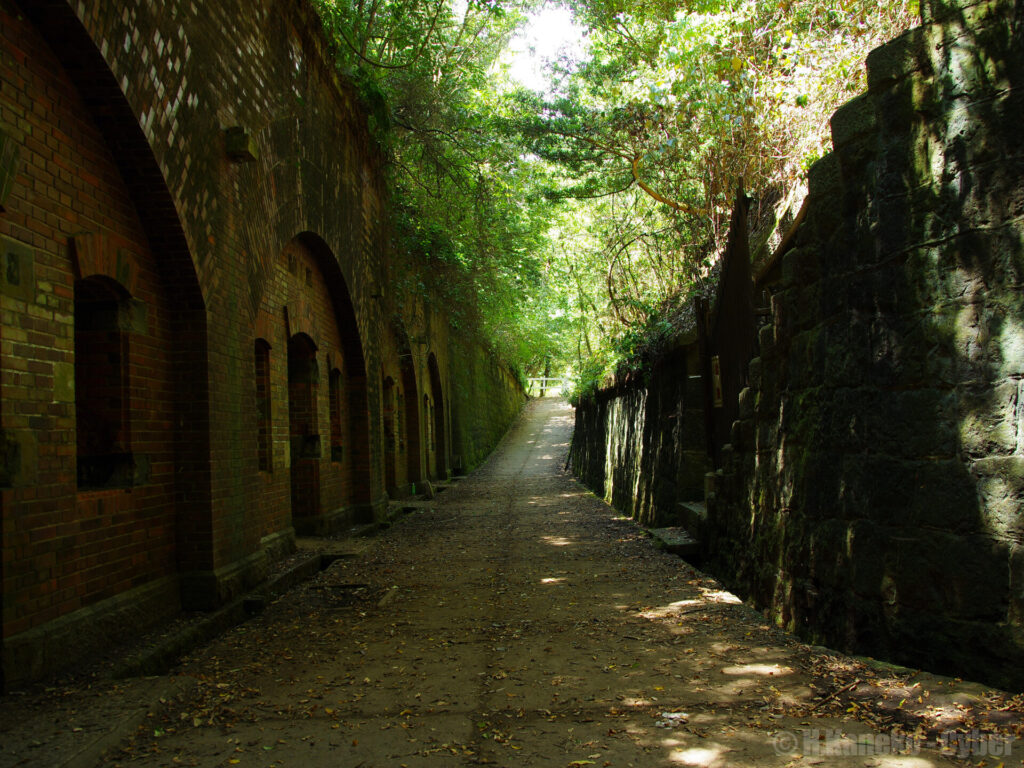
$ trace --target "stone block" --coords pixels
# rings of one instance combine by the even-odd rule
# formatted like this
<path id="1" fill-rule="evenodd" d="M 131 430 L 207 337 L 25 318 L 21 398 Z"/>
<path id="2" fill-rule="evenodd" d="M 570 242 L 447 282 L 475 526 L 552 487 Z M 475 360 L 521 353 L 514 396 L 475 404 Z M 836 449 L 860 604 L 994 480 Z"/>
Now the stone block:
<path id="1" fill-rule="evenodd" d="M 828 340 L 826 331 L 820 326 L 809 330 L 800 332 L 793 337 L 790 343 L 787 365 L 788 388 L 792 390 L 802 390 L 822 385 L 825 368 L 825 361 L 828 350 Z"/>
<path id="2" fill-rule="evenodd" d="M 660 548 L 666 551 L 688 560 L 692 560 L 698 557 L 700 553 L 700 544 L 685 528 L 675 527 L 649 529 L 648 533 Z"/>
<path id="3" fill-rule="evenodd" d="M 252 162 L 259 158 L 259 152 L 255 138 L 252 133 L 241 127 L 236 126 L 225 129 L 225 150 L 229 158 L 235 162 Z"/>
<path id="4" fill-rule="evenodd" d="M 866 64 L 869 93 L 880 91 L 889 87 L 912 72 L 921 71 L 928 75 L 929 61 L 926 50 L 927 32 L 921 28 L 915 28 L 871 51 L 868 55 Z"/>
<path id="5" fill-rule="evenodd" d="M 865 206 L 865 202 L 872 192 L 871 175 L 871 168 L 878 156 L 878 144 L 875 137 L 865 137 L 849 141 L 840 149 L 835 150 L 838 160 L 843 192 L 841 200 L 841 211 L 844 216 L 856 217 Z"/>
<path id="6" fill-rule="evenodd" d="M 699 501 L 686 501 L 678 503 L 679 515 L 680 524 L 697 538 L 702 537 L 702 532 L 707 524 L 708 515 L 706 503 Z"/>
<path id="7" fill-rule="evenodd" d="M 777 419 L 763 416 L 756 421 L 755 444 L 755 450 L 758 452 L 771 451 L 777 449 L 779 443 L 778 438 L 779 431 Z"/>
<path id="8" fill-rule="evenodd" d="M 957 394 L 957 417 L 959 438 L 962 451 L 968 455 L 978 457 L 992 455 L 1012 454 L 1017 450 L 1022 428 L 1019 404 L 1024 396 L 1024 382 L 1008 379 L 989 386 L 978 385 L 961 387 Z"/>
<path id="9" fill-rule="evenodd" d="M 865 383 L 872 361 L 869 331 L 866 325 L 860 321 L 860 316 L 856 314 L 851 316 L 839 317 L 822 328 L 820 332 L 822 348 L 821 353 L 822 379 L 828 386 L 845 387 L 858 387 Z"/>
<path id="10" fill-rule="evenodd" d="M 705 395 L 704 377 L 700 375 L 690 375 L 685 378 L 683 397 L 683 403 L 686 408 L 702 408 Z"/>
<path id="11" fill-rule="evenodd" d="M 812 246 L 804 246 L 790 249 L 782 256 L 782 276 L 783 284 L 795 286 L 793 290 L 798 290 L 817 277 L 816 270 L 808 274 L 807 270 L 808 262 L 816 264 L 817 250 Z"/>
<path id="12" fill-rule="evenodd" d="M 706 420 L 704 410 L 687 409 L 683 411 L 680 427 L 679 447 L 685 450 L 697 450 L 703 452 L 706 448 L 707 441 L 706 434 Z"/>
<path id="13" fill-rule="evenodd" d="M 951 458 L 956 454 L 959 434 L 957 419 L 957 399 L 954 391 L 941 389 L 922 389 L 879 393 L 874 407 L 866 412 L 867 436 L 876 450 L 892 456 L 907 458 L 928 457 Z"/>
<path id="14" fill-rule="evenodd" d="M 833 555 L 837 568 L 848 569 L 848 577 L 851 590 L 859 596 L 874 601 L 885 600 L 884 587 L 887 554 L 890 543 L 890 531 L 870 520 L 853 520 L 844 524 L 843 537 Z"/>
<path id="15" fill-rule="evenodd" d="M 1011 246 L 999 242 L 987 233 L 971 233 L 970 236 L 961 236 L 937 246 L 914 248 L 905 255 L 901 269 L 903 274 L 899 281 L 906 287 L 899 297 L 906 303 L 906 309 L 918 308 L 926 312 L 971 297 L 983 295 L 987 290 L 985 275 L 997 267 L 978 262 L 988 253 L 1006 253 L 1003 248 Z"/>
<path id="16" fill-rule="evenodd" d="M 1024 546 L 1017 544 L 1012 544 L 1010 548 L 1009 569 L 1009 596 L 1008 617 L 1010 624 L 1014 627 L 1018 645 L 1024 648 Z"/>
<path id="17" fill-rule="evenodd" d="M 939 531 L 914 529 L 895 535 L 893 556 L 888 562 L 888 568 L 893 580 L 901 610 L 940 612 L 954 620 L 1005 621 L 1009 598 L 1009 581 L 1007 577 L 1008 552 L 1006 546 L 983 535 L 964 537 Z"/>
<path id="18" fill-rule="evenodd" d="M 760 389 L 762 374 L 762 362 L 760 357 L 755 357 L 748 363 L 748 379 L 750 383 L 750 386 L 756 389 Z"/>
<path id="19" fill-rule="evenodd" d="M 839 387 L 830 391 L 829 399 L 822 409 L 819 443 L 841 452 L 861 452 L 875 447 L 872 443 L 869 434 L 868 423 L 871 410 L 875 407 L 878 399 L 878 391 L 864 387 L 854 387 L 851 381 L 851 388 Z"/>
<path id="20" fill-rule="evenodd" d="M 840 508 L 845 519 L 850 520 L 864 519 L 884 523 L 893 520 L 905 519 L 914 501 L 914 486 L 906 481 L 907 473 L 912 473 L 914 468 L 907 462 L 882 455 L 860 454 L 848 454 L 842 458 L 842 487 L 839 496 Z"/>
<path id="21" fill-rule="evenodd" d="M 716 491 L 716 485 L 718 477 L 715 472 L 706 472 L 704 476 L 704 486 L 705 502 L 710 509 L 710 504 L 707 500 L 708 495 L 713 495 Z"/>
<path id="22" fill-rule="evenodd" d="M 740 392 L 738 396 L 738 416 L 740 420 L 752 419 L 755 414 L 758 392 L 750 387 L 745 387 Z"/>
<path id="23" fill-rule="evenodd" d="M 733 421 L 730 432 L 732 444 L 729 448 L 741 451 L 752 451 L 755 447 L 755 426 L 753 420 L 744 420 L 740 421 Z M 723 462 L 725 459 L 725 452 L 723 448 Z"/>
<path id="24" fill-rule="evenodd" d="M 906 520 L 927 529 L 939 529 L 953 533 L 970 534 L 987 529 L 983 513 L 980 507 L 978 489 L 965 464 L 955 459 L 924 459 L 904 464 L 905 482 L 912 493 L 912 500 L 907 509 Z"/>
<path id="25" fill-rule="evenodd" d="M 966 7 L 977 4 L 978 0 L 922 0 L 920 7 L 921 19 L 923 24 L 929 24 L 941 21 L 955 14 L 962 13 Z"/>
<path id="26" fill-rule="evenodd" d="M 843 150 L 854 141 L 870 137 L 876 130 L 876 123 L 875 106 L 869 95 L 862 94 L 841 106 L 832 116 L 830 122 L 833 145 L 837 151 Z"/>
<path id="27" fill-rule="evenodd" d="M 834 153 L 830 153 L 813 164 L 808 172 L 808 195 L 811 201 L 804 226 L 808 228 L 815 239 L 825 242 L 840 227 L 842 220 L 841 201 L 843 191 L 838 158 Z"/>
<path id="28" fill-rule="evenodd" d="M 1024 521 L 1020 512 L 1024 507 L 1024 454 L 1010 456 L 992 456 L 974 461 L 971 467 L 977 482 L 978 493 L 981 501 L 985 527 L 1003 540 L 1019 540 L 1024 537 Z"/>
<path id="29" fill-rule="evenodd" d="M 677 472 L 677 497 L 688 498 L 701 498 L 703 494 L 703 485 L 705 474 L 710 463 L 707 456 L 706 450 L 702 448 L 701 450 L 686 450 L 681 452 L 681 460 Z"/>

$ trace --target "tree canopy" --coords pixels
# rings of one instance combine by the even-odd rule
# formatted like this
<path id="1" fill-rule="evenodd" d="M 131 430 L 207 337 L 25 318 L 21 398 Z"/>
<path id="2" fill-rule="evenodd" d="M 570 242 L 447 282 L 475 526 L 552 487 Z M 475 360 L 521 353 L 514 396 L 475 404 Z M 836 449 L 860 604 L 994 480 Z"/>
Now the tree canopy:
<path id="1" fill-rule="evenodd" d="M 589 41 L 584 57 L 551 61 L 547 91 L 535 93 L 509 78 L 506 53 L 513 36 L 542 5 L 541 0 L 315 0 L 341 69 L 356 83 L 388 163 L 394 256 L 402 261 L 400 295 L 443 302 L 456 326 L 473 326 L 504 358 L 528 374 L 550 365 L 592 382 L 670 332 L 679 312 L 694 292 L 708 290 L 714 263 L 724 243 L 731 201 L 740 180 L 765 202 L 799 198 L 808 165 L 828 151 L 830 113 L 864 88 L 863 60 L 870 49 L 912 25 L 917 8 L 907 0 L 565 0 Z"/>

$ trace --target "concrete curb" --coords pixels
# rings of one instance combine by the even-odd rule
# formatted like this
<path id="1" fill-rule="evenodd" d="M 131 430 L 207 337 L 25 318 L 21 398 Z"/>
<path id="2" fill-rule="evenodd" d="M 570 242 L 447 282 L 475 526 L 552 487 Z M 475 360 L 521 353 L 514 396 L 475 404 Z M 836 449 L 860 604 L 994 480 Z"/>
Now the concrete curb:
<path id="1" fill-rule="evenodd" d="M 324 567 L 324 561 L 331 562 L 330 555 L 316 554 L 310 555 L 282 573 L 270 579 L 255 590 L 236 599 L 202 620 L 125 659 L 114 669 L 112 676 L 122 678 L 165 674 L 188 650 L 215 637 L 231 628 L 240 624 L 262 611 L 269 599 L 312 577 Z"/>
<path id="2" fill-rule="evenodd" d="M 201 621 L 124 660 L 113 672 L 114 677 L 142 677 L 163 675 L 189 650 L 244 622 L 261 611 L 269 599 L 312 577 L 336 558 L 329 554 L 316 553 L 306 557 L 284 572 L 272 578 L 255 590 L 238 598 Z M 68 759 L 52 764 L 57 768 L 95 768 L 108 763 L 103 757 L 136 734 L 148 721 L 160 702 L 188 695 L 196 689 L 198 681 L 188 675 L 170 678 L 153 677 L 153 687 L 144 694 L 145 702 L 131 708 L 112 720 L 108 729 L 86 741 Z"/>
<path id="3" fill-rule="evenodd" d="M 149 719 L 155 708 L 155 703 L 162 699 L 167 700 L 191 693 L 197 686 L 198 681 L 190 677 L 183 676 L 174 678 L 154 680 L 154 685 L 146 704 L 134 707 L 111 721 L 109 729 L 87 741 L 70 756 L 62 761 L 53 763 L 54 768 L 95 768 L 108 763 L 103 759 L 106 753 L 116 748 L 137 732 Z"/>

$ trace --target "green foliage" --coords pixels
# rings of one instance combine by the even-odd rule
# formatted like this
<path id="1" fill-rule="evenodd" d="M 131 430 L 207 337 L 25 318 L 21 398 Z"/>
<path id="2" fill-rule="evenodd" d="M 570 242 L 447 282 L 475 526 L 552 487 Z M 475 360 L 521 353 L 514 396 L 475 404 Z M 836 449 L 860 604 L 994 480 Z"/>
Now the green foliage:
<path id="1" fill-rule="evenodd" d="M 829 150 L 829 116 L 863 87 L 863 61 L 869 50 L 912 24 L 914 11 L 907 2 L 852 0 L 713 0 L 626 2 L 618 0 L 573 0 L 572 8 L 591 29 L 590 59 L 559 73 L 557 90 L 547 96 L 518 92 L 508 124 L 555 173 L 555 184 L 547 193 L 550 200 L 574 201 L 573 214 L 590 236 L 574 252 L 576 282 L 563 284 L 563 290 L 581 294 L 595 317 L 577 324 L 588 328 L 585 347 L 593 359 L 605 361 L 602 376 L 615 368 L 642 369 L 644 357 L 660 345 L 669 306 L 685 306 L 688 296 L 709 290 L 709 275 L 725 243 L 734 195 L 740 178 L 755 195 L 777 199 L 803 184 L 809 165 Z M 577 347 L 575 365 L 579 371 L 593 371 Z"/>
<path id="2" fill-rule="evenodd" d="M 589 27 L 587 59 L 551 64 L 552 84 L 548 94 L 532 93 L 503 79 L 500 57 L 511 35 L 541 0 L 471 0 L 458 12 L 449 0 L 316 0 L 340 67 L 357 86 L 373 132 L 388 157 L 395 270 L 401 296 L 440 302 L 457 326 L 479 329 L 502 357 L 530 374 L 553 362 L 552 371 L 576 373 L 582 392 L 616 369 L 638 371 L 680 332 L 692 295 L 709 292 L 713 266 L 725 240 L 733 195 L 741 177 L 747 189 L 777 199 L 802 184 L 808 165 L 828 151 L 830 114 L 863 87 L 863 60 L 869 49 L 908 27 L 917 8 L 899 0 L 567 0 L 580 22 Z"/>
<path id="3" fill-rule="evenodd" d="M 425 3 L 415 0 L 315 0 L 339 65 L 355 84 L 368 115 L 371 130 L 386 154 L 390 195 L 393 271 L 400 302 L 427 301 L 443 307 L 453 326 L 478 329 L 508 362 L 523 367 L 543 356 L 553 334 L 540 298 L 544 293 L 542 258 L 547 203 L 535 194 L 537 180 L 519 163 L 520 147 L 494 120 L 500 98 L 489 74 L 517 25 L 525 18 L 526 3 L 473 0 L 458 14 L 447 0 Z M 537 204 L 525 208 L 520 202 L 531 197 Z"/>

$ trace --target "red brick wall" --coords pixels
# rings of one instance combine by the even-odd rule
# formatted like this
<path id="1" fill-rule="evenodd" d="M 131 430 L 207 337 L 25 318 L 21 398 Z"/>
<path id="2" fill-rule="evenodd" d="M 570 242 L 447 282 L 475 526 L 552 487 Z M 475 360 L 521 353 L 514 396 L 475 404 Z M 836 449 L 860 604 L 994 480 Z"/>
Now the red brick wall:
<path id="1" fill-rule="evenodd" d="M 364 513 L 354 508 L 365 503 L 367 468 L 365 379 L 361 348 L 342 337 L 341 326 L 354 324 L 354 319 L 336 311 L 338 305 L 322 271 L 319 259 L 327 256 L 321 244 L 314 250 L 298 239 L 285 246 L 263 293 L 258 326 L 262 336 L 270 345 L 270 374 L 272 397 L 273 471 L 260 473 L 260 499 L 254 508 L 263 511 L 259 524 L 260 536 L 266 536 L 296 524 L 304 532 L 321 532 L 343 528 Z M 315 385 L 293 375 L 289 386 L 289 340 L 301 336 L 305 341 L 293 345 L 293 366 L 306 343 L 316 346 L 311 352 L 316 372 Z M 331 432 L 330 378 L 332 371 L 340 371 L 341 389 L 335 431 L 341 431 L 341 456 L 332 455 Z M 320 438 L 317 458 L 301 458 L 292 453 L 304 433 Z M 309 509 L 295 510 L 289 489 L 297 484 L 299 497 L 309 499 Z M 304 520 L 292 519 L 290 508 Z M 345 285 L 338 285 L 333 290 L 345 292 Z"/>
<path id="2" fill-rule="evenodd" d="M 2 325 L 0 349 L 0 423 L 6 434 L 17 436 L 36 456 L 26 456 L 14 487 L 3 489 L 3 588 L 17 599 L 4 599 L 4 636 L 13 635 L 175 571 L 174 384 L 170 363 L 174 348 L 167 295 L 136 210 L 105 141 L 74 86 L 43 40 L 9 3 L 0 6 L 0 81 L 0 120 L 22 134 L 19 176 L 0 222 L 0 234 L 32 247 L 32 273 L 22 296 L 1 295 Z M 129 447 L 147 480 L 140 487 L 78 491 L 76 473 L 76 410 L 74 400 L 74 279 L 94 275 L 116 280 L 144 309 L 140 329 L 123 332 L 127 385 L 122 394 L 131 413 Z"/>
<path id="3" fill-rule="evenodd" d="M 305 332 L 317 348 L 316 416 L 321 455 L 314 462 L 319 505 L 298 527 L 320 533 L 383 517 L 387 498 L 381 386 L 388 375 L 405 399 L 406 454 L 395 457 L 394 482 L 401 489 L 427 473 L 425 395 L 444 406 L 432 427 L 439 436 L 450 434 L 450 337 L 446 317 L 422 304 L 400 306 L 392 293 L 381 162 L 353 90 L 326 59 L 319 23 L 308 4 L 187 2 L 0 0 L 0 117 L 20 149 L 20 169 L 0 219 L 4 247 L 30 275 L 13 285 L 0 269 L 0 440 L 20 450 L 20 463 L 0 495 L 4 666 L 30 677 L 104 639 L 73 634 L 51 642 L 51 656 L 22 663 L 61 617 L 93 626 L 105 598 L 145 589 L 152 619 L 182 603 L 195 608 L 212 608 L 263 579 L 271 560 L 293 546 L 287 366 L 288 338 Z M 134 487 L 77 492 L 73 281 L 94 273 L 114 279 L 137 302 L 128 314 L 126 420 L 137 469 Z M 340 370 L 340 458 L 331 452 L 330 370 Z M 271 345 L 262 394 L 269 394 L 269 424 L 256 369 L 256 339 Z M 249 155 L 228 151 L 227 128 L 248 138 Z M 269 439 L 270 469 L 260 467 L 260 428 Z M 434 467 L 449 467 L 450 446 L 441 438 Z M 76 610 L 92 605 L 88 620 Z"/>

